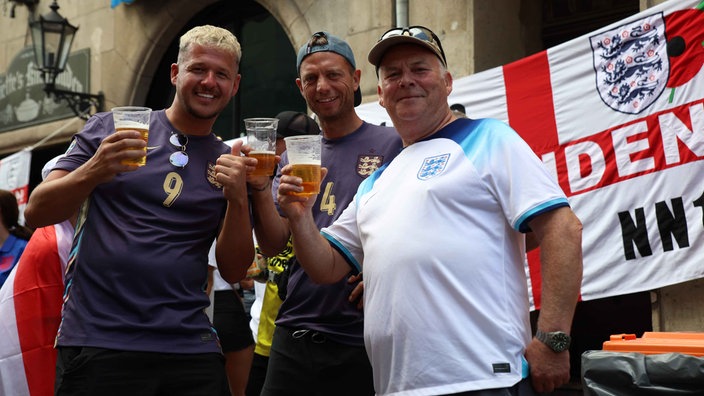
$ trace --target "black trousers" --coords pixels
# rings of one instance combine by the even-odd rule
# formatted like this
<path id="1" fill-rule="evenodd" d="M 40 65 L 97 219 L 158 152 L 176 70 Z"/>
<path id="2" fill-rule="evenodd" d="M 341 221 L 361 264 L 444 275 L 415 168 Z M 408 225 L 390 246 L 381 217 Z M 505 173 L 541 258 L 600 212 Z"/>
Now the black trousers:
<path id="1" fill-rule="evenodd" d="M 266 376 L 269 357 L 255 353 L 254 354 L 247 385 L 245 391 L 245 396 L 260 396 L 261 392 Z"/>
<path id="2" fill-rule="evenodd" d="M 444 395 L 447 396 L 534 396 L 538 395 L 534 391 L 530 382 L 530 378 L 525 378 L 512 387 L 508 388 L 491 389 L 458 393 L 450 395 Z"/>
<path id="3" fill-rule="evenodd" d="M 371 366 L 363 346 L 351 346 L 331 341 L 323 333 L 307 330 L 285 328 L 277 325 L 274 332 L 267 373 L 261 396 L 373 396 L 374 392 Z"/>
<path id="4" fill-rule="evenodd" d="M 230 394 L 224 367 L 224 357 L 219 353 L 196 354 L 185 354 L 119 351 L 100 348 L 82 347 L 59 347 L 58 352 L 55 391 L 56 396 L 125 396 L 199 396 L 208 395 L 225 396 Z"/>

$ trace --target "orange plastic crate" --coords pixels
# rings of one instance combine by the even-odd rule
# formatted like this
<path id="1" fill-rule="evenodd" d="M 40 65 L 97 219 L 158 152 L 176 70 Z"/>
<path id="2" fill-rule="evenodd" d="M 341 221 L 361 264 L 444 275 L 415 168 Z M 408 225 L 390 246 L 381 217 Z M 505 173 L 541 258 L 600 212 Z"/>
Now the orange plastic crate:
<path id="1" fill-rule="evenodd" d="M 647 354 L 681 353 L 700 357 L 704 356 L 704 333 L 694 332 L 645 332 L 641 338 L 637 338 L 634 334 L 623 334 L 611 335 L 610 340 L 603 343 L 603 350 L 618 352 L 633 352 Z"/>

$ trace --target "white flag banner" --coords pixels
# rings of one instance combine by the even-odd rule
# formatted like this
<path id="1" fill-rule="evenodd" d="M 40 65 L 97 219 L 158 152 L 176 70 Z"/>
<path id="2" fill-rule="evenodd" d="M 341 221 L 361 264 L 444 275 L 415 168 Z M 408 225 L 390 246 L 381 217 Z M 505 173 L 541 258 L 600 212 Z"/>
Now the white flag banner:
<path id="1" fill-rule="evenodd" d="M 29 189 L 29 178 L 31 163 L 31 151 L 27 150 L 23 150 L 0 160 L 0 189 L 8 190 L 14 193 L 17 199 L 20 215 L 19 223 L 24 225 L 24 209 L 28 201 Z"/>
<path id="2" fill-rule="evenodd" d="M 555 177 L 569 198 L 571 206 L 583 223 L 584 273 L 581 298 L 587 300 L 649 290 L 704 277 L 704 144 L 704 17 L 704 0 L 671 0 L 603 28 L 513 63 L 455 80 L 449 103 L 463 103 L 470 118 L 492 117 L 508 122 L 529 144 Z M 540 307 L 540 271 L 537 252 L 529 252 L 528 267 L 534 307 Z M 377 102 L 358 107 L 361 118 L 377 124 L 391 121 Z"/>

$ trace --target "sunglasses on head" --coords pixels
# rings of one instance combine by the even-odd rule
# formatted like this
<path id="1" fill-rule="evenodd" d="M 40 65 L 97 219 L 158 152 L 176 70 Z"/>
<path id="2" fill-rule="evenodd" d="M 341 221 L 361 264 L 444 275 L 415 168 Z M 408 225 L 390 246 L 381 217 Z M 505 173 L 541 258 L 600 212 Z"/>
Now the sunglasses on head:
<path id="1" fill-rule="evenodd" d="M 418 25 L 414 26 L 393 28 L 384 33 L 378 41 L 380 42 L 388 38 L 396 36 L 409 36 L 423 41 L 438 49 L 444 65 L 447 65 L 445 54 L 440 41 L 437 35 L 429 29 L 423 26 Z"/>

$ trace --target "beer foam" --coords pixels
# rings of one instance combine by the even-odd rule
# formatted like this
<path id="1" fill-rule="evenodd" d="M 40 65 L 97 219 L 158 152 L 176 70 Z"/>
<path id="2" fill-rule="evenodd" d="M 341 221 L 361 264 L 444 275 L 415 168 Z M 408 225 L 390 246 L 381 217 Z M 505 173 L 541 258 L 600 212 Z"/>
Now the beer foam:
<path id="1" fill-rule="evenodd" d="M 321 161 L 319 160 L 312 159 L 306 158 L 294 158 L 290 156 L 289 157 L 289 164 L 300 165 L 321 165 Z"/>
<path id="2" fill-rule="evenodd" d="M 130 120 L 122 120 L 115 123 L 116 130 L 117 128 L 124 129 L 148 129 L 148 124 L 146 124 Z"/>

